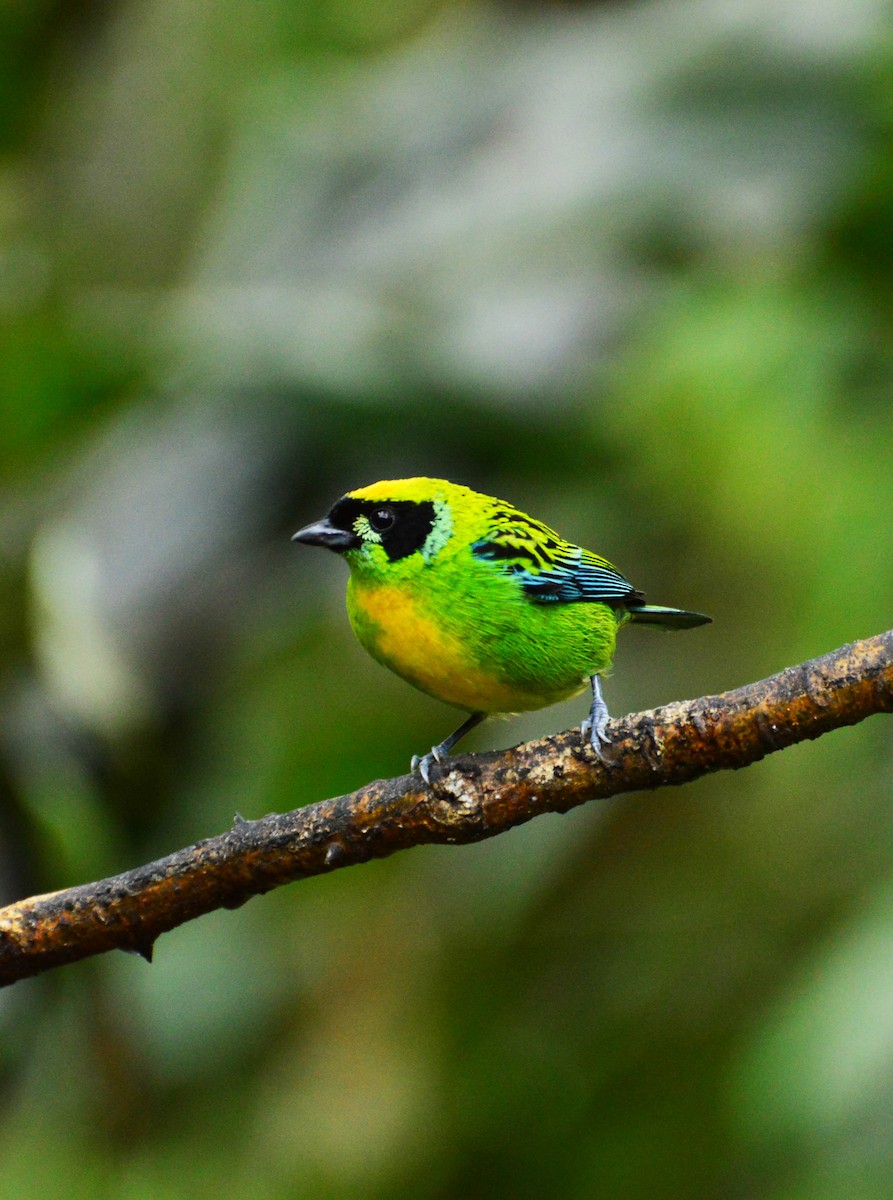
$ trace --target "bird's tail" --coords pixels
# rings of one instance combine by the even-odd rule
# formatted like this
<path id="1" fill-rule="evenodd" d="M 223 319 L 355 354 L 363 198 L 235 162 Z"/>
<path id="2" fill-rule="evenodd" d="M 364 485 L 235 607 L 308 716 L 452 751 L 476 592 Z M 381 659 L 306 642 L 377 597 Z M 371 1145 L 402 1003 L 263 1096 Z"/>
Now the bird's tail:
<path id="1" fill-rule="evenodd" d="M 631 620 L 637 623 L 652 625 L 669 630 L 685 629 L 695 627 L 712 622 L 712 618 L 700 613 L 662 606 L 641 604 L 637 606 L 629 606 L 628 610 Z"/>

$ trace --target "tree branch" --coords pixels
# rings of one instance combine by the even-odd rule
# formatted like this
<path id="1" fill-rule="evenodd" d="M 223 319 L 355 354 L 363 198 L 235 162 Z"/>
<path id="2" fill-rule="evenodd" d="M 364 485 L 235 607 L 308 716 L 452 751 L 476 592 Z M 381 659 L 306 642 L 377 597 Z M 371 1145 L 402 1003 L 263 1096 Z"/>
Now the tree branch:
<path id="1" fill-rule="evenodd" d="M 496 753 L 457 757 L 428 790 L 415 776 L 373 782 L 354 793 L 255 821 L 238 820 L 232 829 L 145 866 L 102 881 L 26 899 L 0 910 L 0 985 L 116 948 L 133 950 L 150 959 L 157 936 L 220 906 L 233 908 L 274 887 L 426 843 L 467 843 L 493 836 L 545 812 L 564 812 L 591 799 L 686 782 L 716 770 L 742 768 L 780 749 L 893 708 L 893 631 L 888 631 L 722 695 L 681 702 L 609 722 L 610 760 L 600 763 L 576 729 Z"/>

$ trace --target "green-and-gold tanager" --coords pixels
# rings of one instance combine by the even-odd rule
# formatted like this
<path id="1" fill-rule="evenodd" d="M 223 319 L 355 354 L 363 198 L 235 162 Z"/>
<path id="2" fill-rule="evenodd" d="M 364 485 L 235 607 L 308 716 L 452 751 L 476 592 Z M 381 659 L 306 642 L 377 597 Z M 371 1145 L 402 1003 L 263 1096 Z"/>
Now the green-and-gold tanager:
<path id="1" fill-rule="evenodd" d="M 590 683 L 593 703 L 583 731 L 601 756 L 608 716 L 598 679 L 612 664 L 617 630 L 628 621 L 679 630 L 707 623 L 712 619 L 699 613 L 648 604 L 608 560 L 563 539 L 559 534 L 506 502 L 441 479 L 418 477 L 377 483 L 345 494 L 325 518 L 295 533 L 294 541 L 323 546 L 342 554 L 350 569 L 347 597 L 349 619 L 360 642 L 373 657 L 419 689 L 471 714 L 460 728 L 412 765 L 428 783 L 433 763 L 442 763 L 460 738 L 488 715 L 534 710 L 578 694 Z"/>

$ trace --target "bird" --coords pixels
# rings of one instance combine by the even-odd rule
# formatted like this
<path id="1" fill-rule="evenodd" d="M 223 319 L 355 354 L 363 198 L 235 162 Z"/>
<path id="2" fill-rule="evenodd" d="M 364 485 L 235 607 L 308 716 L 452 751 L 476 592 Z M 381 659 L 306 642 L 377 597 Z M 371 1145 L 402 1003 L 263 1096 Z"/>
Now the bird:
<path id="1" fill-rule="evenodd" d="M 291 540 L 340 553 L 348 565 L 347 611 L 352 628 L 367 653 L 416 688 L 470 714 L 457 729 L 425 755 L 412 757 L 411 768 L 430 786 L 434 766 L 444 767 L 458 741 L 488 716 L 537 710 L 591 689 L 591 706 L 581 729 L 599 758 L 606 758 L 608 713 L 599 679 L 612 665 L 617 629 L 630 622 L 675 630 L 704 625 L 713 619 L 702 613 L 650 604 L 608 560 L 561 537 L 556 531 L 505 501 L 444 479 L 414 477 L 382 481 L 348 492 L 334 504 L 326 517 L 299 530 Z"/>

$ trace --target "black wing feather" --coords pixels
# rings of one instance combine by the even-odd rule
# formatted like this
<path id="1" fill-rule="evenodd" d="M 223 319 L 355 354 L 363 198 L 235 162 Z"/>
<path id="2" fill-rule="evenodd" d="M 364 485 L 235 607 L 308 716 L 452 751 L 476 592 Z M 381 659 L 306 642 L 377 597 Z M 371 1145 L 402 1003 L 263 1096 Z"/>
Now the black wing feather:
<path id="1" fill-rule="evenodd" d="M 612 604 L 643 603 L 644 597 L 608 561 L 593 553 L 565 541 L 554 531 L 515 510 L 510 512 L 502 506 L 487 537 L 473 544 L 472 551 L 476 556 L 493 563 L 496 568 L 513 575 L 527 598 L 538 604 L 593 602 Z"/>

